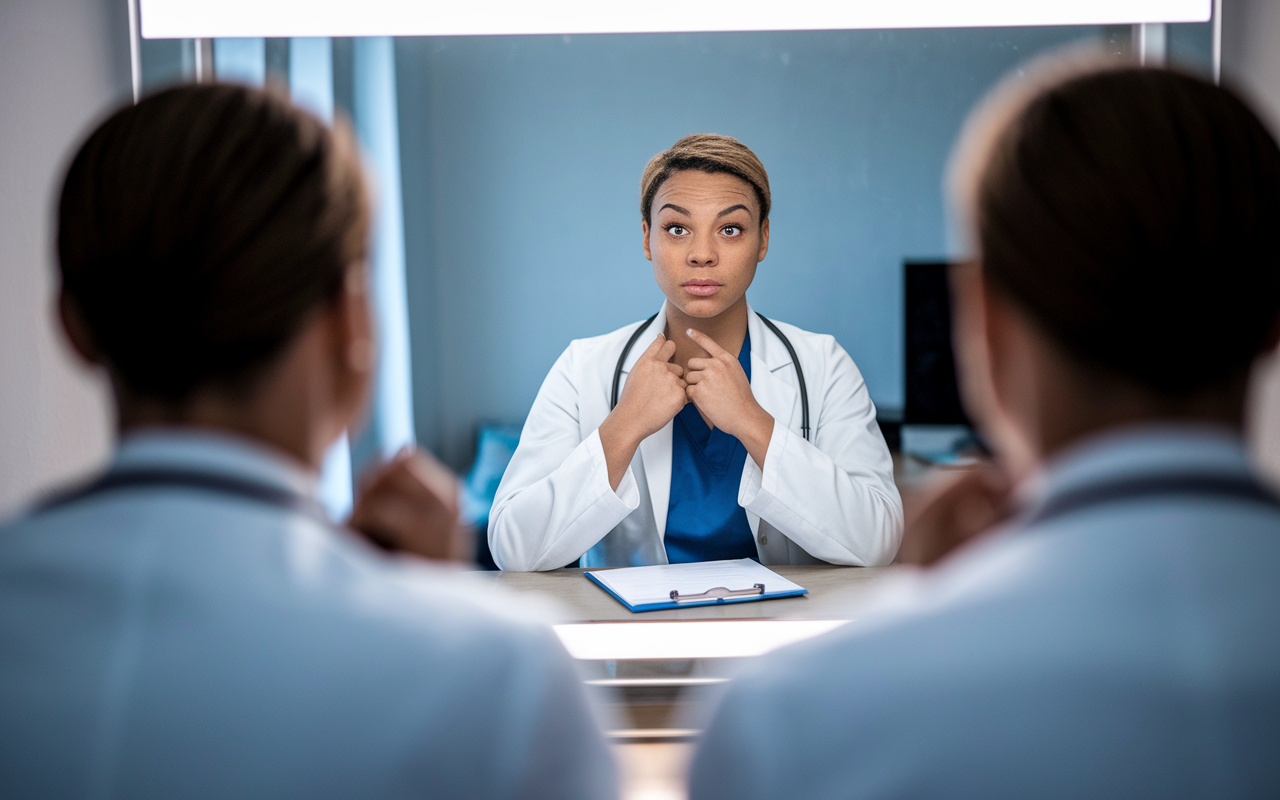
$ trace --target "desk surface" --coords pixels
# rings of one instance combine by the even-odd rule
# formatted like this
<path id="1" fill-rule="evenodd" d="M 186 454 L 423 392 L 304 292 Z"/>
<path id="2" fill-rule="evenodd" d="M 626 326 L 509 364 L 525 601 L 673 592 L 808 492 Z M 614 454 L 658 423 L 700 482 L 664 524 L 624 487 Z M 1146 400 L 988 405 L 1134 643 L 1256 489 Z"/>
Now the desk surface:
<path id="1" fill-rule="evenodd" d="M 771 566 L 772 570 L 809 590 L 809 595 L 753 602 L 703 606 L 633 613 L 582 574 L 583 569 L 562 569 L 545 572 L 517 572 L 487 573 L 490 579 L 517 593 L 543 596 L 556 604 L 565 615 L 563 622 L 706 620 L 735 619 L 850 619 L 858 614 L 878 585 L 902 567 L 861 568 L 820 565 L 816 566 Z"/>

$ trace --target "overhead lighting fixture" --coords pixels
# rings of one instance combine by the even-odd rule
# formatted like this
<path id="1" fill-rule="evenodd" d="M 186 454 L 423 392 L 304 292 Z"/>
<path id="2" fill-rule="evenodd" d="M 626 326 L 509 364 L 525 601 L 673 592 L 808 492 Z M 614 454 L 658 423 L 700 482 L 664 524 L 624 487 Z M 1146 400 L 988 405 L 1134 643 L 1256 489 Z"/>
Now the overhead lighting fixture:
<path id="1" fill-rule="evenodd" d="M 300 0 L 141 0 L 141 29 L 144 38 L 300 37 L 313 36 L 414 36 L 864 29 L 1087 25 L 1209 21 L 1213 0 L 786 0 L 741 0 L 734 4 L 704 0 L 648 0 L 642 3 L 623 0 Z"/>

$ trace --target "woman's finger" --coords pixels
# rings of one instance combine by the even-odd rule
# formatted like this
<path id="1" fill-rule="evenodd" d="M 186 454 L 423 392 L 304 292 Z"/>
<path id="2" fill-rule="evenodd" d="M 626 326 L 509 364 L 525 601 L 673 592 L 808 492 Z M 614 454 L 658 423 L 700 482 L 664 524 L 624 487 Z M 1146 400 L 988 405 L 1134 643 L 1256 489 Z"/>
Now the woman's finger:
<path id="1" fill-rule="evenodd" d="M 658 334 L 645 350 L 641 353 L 638 360 L 657 358 L 659 351 L 669 342 L 662 334 Z"/>
<path id="2" fill-rule="evenodd" d="M 692 340 L 706 351 L 712 358 L 716 358 L 728 352 L 721 347 L 709 336 L 691 328 L 686 331 L 686 332 Z"/>

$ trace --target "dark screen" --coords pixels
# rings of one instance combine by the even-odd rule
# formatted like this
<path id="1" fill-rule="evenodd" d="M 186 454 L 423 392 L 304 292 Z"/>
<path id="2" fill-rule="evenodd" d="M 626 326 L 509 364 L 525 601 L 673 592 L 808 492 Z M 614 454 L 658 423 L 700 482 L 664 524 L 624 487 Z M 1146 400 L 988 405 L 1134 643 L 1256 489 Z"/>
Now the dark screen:
<path id="1" fill-rule="evenodd" d="M 970 424 L 959 400 L 951 338 L 951 309 L 947 262 L 906 262 L 905 267 L 905 393 L 904 424 Z"/>

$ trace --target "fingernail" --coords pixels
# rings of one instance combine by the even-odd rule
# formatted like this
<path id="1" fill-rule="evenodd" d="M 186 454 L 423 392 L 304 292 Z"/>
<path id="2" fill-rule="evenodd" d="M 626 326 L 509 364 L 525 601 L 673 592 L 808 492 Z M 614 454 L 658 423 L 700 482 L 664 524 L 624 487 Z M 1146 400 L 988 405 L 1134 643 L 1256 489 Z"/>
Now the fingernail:
<path id="1" fill-rule="evenodd" d="M 686 330 L 686 334 L 690 336 L 692 336 L 694 332 L 692 328 Z"/>

